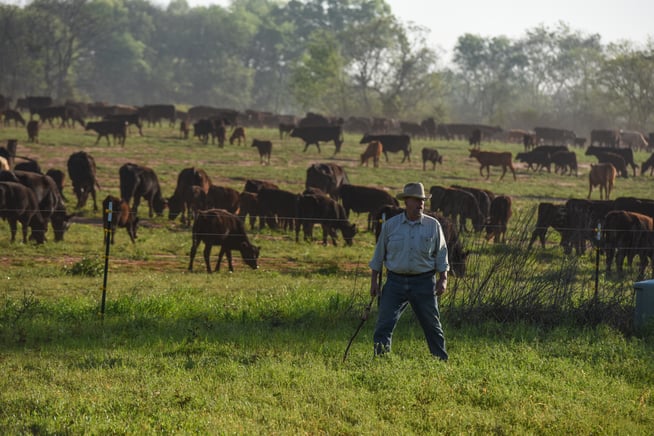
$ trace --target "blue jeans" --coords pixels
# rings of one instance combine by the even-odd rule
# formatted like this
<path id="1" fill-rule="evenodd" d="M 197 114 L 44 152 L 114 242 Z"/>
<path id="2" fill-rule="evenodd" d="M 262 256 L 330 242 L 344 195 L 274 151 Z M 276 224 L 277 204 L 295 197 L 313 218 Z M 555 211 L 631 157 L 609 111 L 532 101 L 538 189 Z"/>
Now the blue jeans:
<path id="1" fill-rule="evenodd" d="M 434 274 L 426 274 L 408 277 L 395 274 L 389 271 L 380 298 L 379 314 L 374 334 L 375 355 L 379 355 L 390 351 L 393 332 L 402 314 L 409 303 L 417 317 L 424 332 L 431 354 L 445 361 L 449 359 L 446 351 L 444 334 L 441 324 L 437 297 L 435 293 L 436 278 Z"/>

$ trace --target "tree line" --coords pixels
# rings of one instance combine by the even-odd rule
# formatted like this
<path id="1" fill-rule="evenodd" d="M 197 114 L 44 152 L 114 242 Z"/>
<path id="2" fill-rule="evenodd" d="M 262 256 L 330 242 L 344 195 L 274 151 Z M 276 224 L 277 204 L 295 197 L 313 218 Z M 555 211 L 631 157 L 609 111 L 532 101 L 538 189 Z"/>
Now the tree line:
<path id="1" fill-rule="evenodd" d="M 519 39 L 462 34 L 454 45 L 452 62 L 444 66 L 441 48 L 429 45 L 427 29 L 397 20 L 385 0 L 233 0 L 230 6 L 189 7 L 187 0 L 174 0 L 164 7 L 145 0 L 35 0 L 24 6 L 0 4 L 0 93 L 6 96 L 48 95 L 60 100 L 67 99 L 131 104 L 172 103 L 180 105 L 208 105 L 241 110 L 249 108 L 274 112 L 300 114 L 307 111 L 343 116 L 375 116 L 415 120 L 432 117 L 439 121 L 474 122 L 529 129 L 537 125 L 551 125 L 583 132 L 595 128 L 620 128 L 651 131 L 654 108 L 654 41 L 603 44 L 600 35 L 580 32 L 563 23 L 527 29 Z"/>

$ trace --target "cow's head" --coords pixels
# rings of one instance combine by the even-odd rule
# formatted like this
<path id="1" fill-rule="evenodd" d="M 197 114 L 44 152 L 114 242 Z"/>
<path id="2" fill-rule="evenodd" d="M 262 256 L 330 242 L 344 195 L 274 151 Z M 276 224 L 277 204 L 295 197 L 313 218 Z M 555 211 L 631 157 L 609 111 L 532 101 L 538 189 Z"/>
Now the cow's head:
<path id="1" fill-rule="evenodd" d="M 260 248 L 251 244 L 247 241 L 243 241 L 240 246 L 239 250 L 245 263 L 253 269 L 258 269 L 258 263 L 257 263 L 259 256 L 260 252 Z"/>
<path id="2" fill-rule="evenodd" d="M 182 213 L 183 203 L 181 197 L 177 195 L 174 195 L 168 199 L 167 203 L 169 211 L 168 216 L 169 220 L 174 220 Z"/>
<path id="3" fill-rule="evenodd" d="M 355 224 L 345 223 L 341 228 L 341 229 L 346 245 L 350 246 L 353 245 L 353 239 L 357 232 L 356 226 Z"/>
<path id="4" fill-rule="evenodd" d="M 64 240 L 64 234 L 70 226 L 70 221 L 73 216 L 72 214 L 66 214 L 65 209 L 57 209 L 51 217 L 51 221 L 54 234 L 55 238 L 55 242 L 59 242 Z"/>
<path id="5" fill-rule="evenodd" d="M 161 196 L 159 195 L 154 197 L 152 205 L 155 212 L 157 216 L 162 216 L 163 214 L 164 209 L 168 206 L 168 201 Z"/>

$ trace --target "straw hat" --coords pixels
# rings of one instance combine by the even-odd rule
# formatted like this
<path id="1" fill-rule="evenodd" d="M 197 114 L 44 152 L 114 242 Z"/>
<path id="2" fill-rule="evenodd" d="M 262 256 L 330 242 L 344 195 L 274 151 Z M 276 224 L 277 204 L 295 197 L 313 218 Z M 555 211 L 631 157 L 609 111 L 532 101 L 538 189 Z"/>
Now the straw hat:
<path id="1" fill-rule="evenodd" d="M 404 186 L 403 192 L 397 194 L 396 199 L 402 200 L 409 197 L 414 198 L 422 199 L 423 200 L 427 200 L 431 198 L 431 194 L 425 194 L 425 190 L 423 184 L 419 182 L 415 183 L 409 183 Z"/>

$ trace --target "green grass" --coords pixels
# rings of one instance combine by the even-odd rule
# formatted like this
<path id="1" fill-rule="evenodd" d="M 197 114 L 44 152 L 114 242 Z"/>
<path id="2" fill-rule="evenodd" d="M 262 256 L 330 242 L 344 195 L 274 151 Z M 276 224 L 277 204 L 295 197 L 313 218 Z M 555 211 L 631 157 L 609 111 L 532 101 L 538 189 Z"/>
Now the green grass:
<path id="1" fill-rule="evenodd" d="M 458 183 L 514 196 L 514 210 L 507 247 L 488 245 L 477 235 L 462 235 L 470 254 L 468 276 L 451 280 L 441 304 L 450 360 L 446 365 L 430 357 L 420 327 L 409 309 L 394 334 L 393 354 L 373 360 L 371 343 L 376 307 L 354 342 L 345 364 L 342 355 L 368 299 L 368 263 L 375 243 L 371 234 L 361 230 L 351 247 L 294 242 L 294 236 L 269 230 L 249 232 L 254 244 L 261 246 L 260 270 L 250 270 L 235 253 L 235 273 L 205 274 L 202 257 L 196 257 L 195 273 L 187 273 L 190 230 L 163 217 L 149 220 L 143 207 L 137 243 L 131 245 L 125 231 L 120 228 L 110 255 L 105 316 L 100 316 L 104 258 L 102 227 L 83 221 L 73 224 L 61 244 L 10 244 L 8 224 L 0 221 L 0 432 L 4 434 L 282 433 L 379 434 L 489 433 L 504 434 L 649 434 L 654 426 L 651 391 L 654 384 L 654 345 L 650 331 L 635 334 L 628 326 L 633 308 L 633 269 L 622 279 L 600 275 L 599 300 L 594 300 L 594 252 L 580 258 L 564 256 L 552 231 L 546 249 L 525 250 L 538 200 L 587 197 L 587 165 L 594 160 L 577 152 L 581 165 L 579 178 L 518 170 L 518 183 L 492 169 L 490 181 L 479 176 L 477 163 L 467 157 L 467 146 L 461 142 L 415 142 L 412 164 L 401 164 L 397 154 L 377 169 L 358 166 L 359 136 L 348 134 L 342 153 L 334 161 L 344 166 L 352 183 L 385 187 L 396 193 L 407 181 L 422 181 L 426 186 Z M 301 192 L 309 163 L 331 160 L 333 145 L 323 146 L 322 156 L 292 140 L 280 142 L 275 131 L 249 129 L 249 137 L 274 139 L 272 166 L 260 166 L 255 149 L 228 145 L 224 148 L 176 139 L 173 129 L 145 129 L 146 137 L 129 136 L 125 148 L 94 144 L 95 137 L 80 130 L 42 129 L 40 145 L 25 144 L 23 129 L 1 128 L 0 142 L 19 137 L 18 155 L 36 157 L 44 168 L 64 168 L 69 154 L 84 148 L 96 158 L 101 189 L 99 200 L 118 191 L 118 167 L 127 161 L 154 167 L 167 197 L 173 193 L 177 173 L 187 165 L 205 168 L 215 183 L 241 190 L 246 177 L 270 180 L 289 190 Z M 651 197 L 651 177 L 619 179 L 614 196 Z M 445 154 L 445 163 L 423 173 L 418 150 L 429 144 Z M 519 152 L 519 146 L 495 143 L 483 148 Z M 84 219 L 101 217 L 88 205 L 80 212 Z M 353 217 L 360 229 L 365 227 L 365 216 Z M 65 191 L 70 203 L 74 203 L 69 181 Z M 636 162 L 642 162 L 648 153 L 638 152 Z"/>

